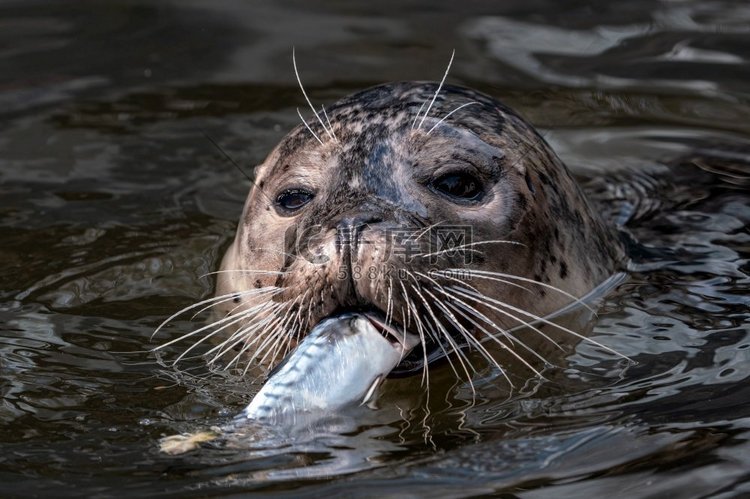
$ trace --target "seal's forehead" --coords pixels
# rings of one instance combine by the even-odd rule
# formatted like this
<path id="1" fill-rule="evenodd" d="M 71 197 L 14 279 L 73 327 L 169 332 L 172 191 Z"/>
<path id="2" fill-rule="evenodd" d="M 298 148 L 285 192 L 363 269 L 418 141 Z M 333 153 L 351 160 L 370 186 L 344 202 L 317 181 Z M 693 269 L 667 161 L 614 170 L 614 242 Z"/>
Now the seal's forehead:
<path id="1" fill-rule="evenodd" d="M 283 139 L 277 149 L 277 158 L 292 158 L 305 151 L 315 150 L 321 159 L 321 164 L 328 164 L 327 158 L 343 159 L 348 156 L 361 159 L 384 149 L 383 144 L 396 144 L 398 149 L 405 143 L 404 138 L 419 135 L 444 136 L 447 142 L 451 137 L 445 133 L 451 129 L 462 129 L 495 146 L 505 147 L 506 143 L 502 138 L 507 126 L 513 127 L 524 126 L 524 122 L 509 109 L 488 95 L 463 87 L 427 82 L 396 82 L 381 85 L 367 89 L 346 97 L 326 108 L 325 113 L 318 111 L 318 116 L 310 116 L 299 126 Z M 463 136 L 460 143 L 466 143 Z"/>
<path id="2" fill-rule="evenodd" d="M 396 82 L 373 87 L 347 97 L 334 104 L 329 111 L 331 120 L 350 127 L 359 123 L 374 124 L 387 120 L 391 126 L 399 125 L 414 128 L 423 128 L 427 119 L 441 119 L 447 116 L 457 124 L 461 123 L 468 117 L 481 115 L 483 119 L 479 121 L 481 125 L 495 129 L 503 123 L 505 114 L 513 112 L 488 95 L 467 88 L 450 85 L 441 86 L 433 82 Z"/>
<path id="3" fill-rule="evenodd" d="M 496 100 L 486 94 L 464 87 L 446 84 L 441 87 L 437 82 L 403 81 L 383 84 L 360 91 L 338 101 L 334 106 L 347 106 L 356 105 L 370 109 L 379 109 L 392 106 L 397 103 L 404 103 L 417 104 L 428 103 L 435 97 L 435 105 L 447 99 L 458 99 L 463 98 L 491 104 L 499 104 Z"/>

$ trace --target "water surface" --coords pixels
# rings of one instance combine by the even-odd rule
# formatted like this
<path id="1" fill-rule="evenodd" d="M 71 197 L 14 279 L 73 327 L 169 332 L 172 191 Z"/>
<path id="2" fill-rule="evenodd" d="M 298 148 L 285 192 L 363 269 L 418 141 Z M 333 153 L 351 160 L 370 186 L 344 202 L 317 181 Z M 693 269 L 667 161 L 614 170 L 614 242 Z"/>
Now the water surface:
<path id="1" fill-rule="evenodd" d="M 638 1 L 602 5 L 577 1 L 435 2 L 360 4 L 289 1 L 267 3 L 224 0 L 219 2 L 5 2 L 0 8 L 0 328 L 0 496 L 201 496 L 248 492 L 289 496 L 400 494 L 406 496 L 464 496 L 507 492 L 527 497 L 733 496 L 750 493 L 750 312 L 750 196 L 740 177 L 694 175 L 696 156 L 724 165 L 750 163 L 750 6 L 740 1 Z M 172 370 L 148 353 L 154 328 L 173 312 L 212 293 L 210 275 L 231 238 L 249 184 L 205 138 L 209 134 L 241 165 L 254 166 L 298 120 L 295 107 L 305 107 L 291 68 L 291 47 L 296 45 L 301 73 L 315 102 L 328 103 L 355 90 L 387 80 L 440 78 L 452 48 L 458 52 L 449 80 L 494 94 L 533 121 L 597 200 L 604 186 L 627 185 L 632 177 L 657 178 L 671 164 L 670 176 L 633 209 L 641 217 L 625 227 L 633 260 L 628 278 L 602 304 L 591 338 L 633 359 L 631 364 L 588 342 L 578 343 L 543 380 L 525 386 L 509 401 L 498 387 L 498 374 L 486 371 L 476 377 L 477 398 L 465 384 L 452 385 L 450 372 L 435 373 L 434 413 L 420 414 L 417 380 L 394 384 L 385 407 L 340 422 L 339 430 L 291 447 L 248 442 L 244 448 L 210 447 L 176 458 L 158 454 L 158 437 L 224 423 L 243 408 L 255 387 L 237 376 L 209 372 L 197 357 Z M 196 328 L 185 316 L 155 342 Z M 602 204 L 615 224 L 623 211 L 623 200 Z"/>

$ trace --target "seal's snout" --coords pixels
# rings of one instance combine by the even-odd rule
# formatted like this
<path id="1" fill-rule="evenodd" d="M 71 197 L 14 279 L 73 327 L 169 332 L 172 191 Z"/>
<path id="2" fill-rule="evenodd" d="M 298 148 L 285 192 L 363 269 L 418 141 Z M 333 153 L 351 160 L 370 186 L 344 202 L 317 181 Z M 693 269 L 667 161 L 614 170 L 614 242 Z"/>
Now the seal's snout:
<path id="1" fill-rule="evenodd" d="M 336 236 L 337 250 L 344 248 L 353 250 L 359 244 L 362 233 L 368 226 L 383 222 L 383 218 L 382 214 L 371 211 L 366 211 L 342 217 L 338 223 L 336 229 Z"/>
<path id="2" fill-rule="evenodd" d="M 358 284 L 363 270 L 360 254 L 369 252 L 368 246 L 377 242 L 371 236 L 375 226 L 383 221 L 383 217 L 378 213 L 371 211 L 359 211 L 342 217 L 336 226 L 335 235 L 335 249 L 340 265 L 337 275 L 338 284 L 341 292 L 353 303 L 361 306 L 370 304 L 373 298 L 369 296 L 369 290 L 362 290 Z M 370 237 L 363 235 L 370 232 Z M 363 271 L 368 272 L 369 268 Z"/>

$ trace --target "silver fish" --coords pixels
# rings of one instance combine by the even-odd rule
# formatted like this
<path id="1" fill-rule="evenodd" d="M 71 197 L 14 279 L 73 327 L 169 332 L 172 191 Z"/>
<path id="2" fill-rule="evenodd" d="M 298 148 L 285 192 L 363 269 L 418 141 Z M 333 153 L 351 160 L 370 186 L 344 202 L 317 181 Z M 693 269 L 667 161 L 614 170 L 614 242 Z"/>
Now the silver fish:
<path id="1" fill-rule="evenodd" d="M 357 403 L 364 404 L 371 400 L 377 388 L 390 371 L 419 343 L 418 337 L 386 326 L 380 319 L 373 315 L 349 313 L 324 320 L 314 328 L 274 371 L 264 385 L 241 415 L 252 420 L 263 422 L 295 421 L 311 414 L 329 414 L 340 408 Z"/>

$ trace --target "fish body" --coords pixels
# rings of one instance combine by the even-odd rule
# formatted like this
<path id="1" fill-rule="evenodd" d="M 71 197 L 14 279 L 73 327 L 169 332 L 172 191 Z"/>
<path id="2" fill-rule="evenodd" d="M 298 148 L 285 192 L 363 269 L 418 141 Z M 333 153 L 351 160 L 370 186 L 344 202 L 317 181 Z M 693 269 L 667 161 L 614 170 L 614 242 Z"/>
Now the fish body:
<path id="1" fill-rule="evenodd" d="M 328 414 L 347 405 L 364 404 L 371 399 L 379 384 L 419 341 L 415 336 L 389 328 L 381 321 L 365 314 L 348 313 L 321 321 L 285 359 L 272 373 L 266 382 L 241 415 L 248 419 L 267 423 L 295 420 L 300 416 L 314 414 Z"/>

